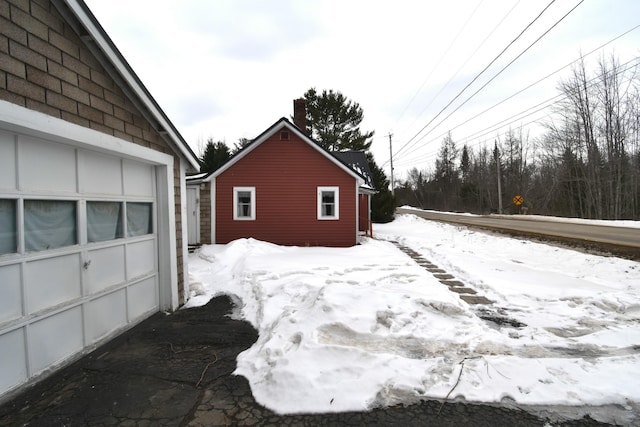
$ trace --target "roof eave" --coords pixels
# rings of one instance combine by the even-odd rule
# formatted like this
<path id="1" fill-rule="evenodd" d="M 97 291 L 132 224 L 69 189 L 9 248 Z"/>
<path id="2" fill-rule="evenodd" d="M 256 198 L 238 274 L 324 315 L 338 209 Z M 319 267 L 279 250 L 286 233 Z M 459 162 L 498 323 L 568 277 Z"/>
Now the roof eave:
<path id="1" fill-rule="evenodd" d="M 53 0 L 54 5 L 64 16 L 64 11 L 60 5 L 65 4 L 86 31 L 87 35 L 81 35 L 81 39 L 94 54 L 102 53 L 105 59 L 113 66 L 113 70 L 121 77 L 131 90 L 132 94 L 138 98 L 153 117 L 158 125 L 157 130 L 161 137 L 172 144 L 194 169 L 199 170 L 200 162 L 195 154 L 162 110 L 114 44 L 85 3 L 81 0 Z M 112 72 L 109 67 L 106 72 Z M 92 43 L 99 51 L 93 48 Z"/>

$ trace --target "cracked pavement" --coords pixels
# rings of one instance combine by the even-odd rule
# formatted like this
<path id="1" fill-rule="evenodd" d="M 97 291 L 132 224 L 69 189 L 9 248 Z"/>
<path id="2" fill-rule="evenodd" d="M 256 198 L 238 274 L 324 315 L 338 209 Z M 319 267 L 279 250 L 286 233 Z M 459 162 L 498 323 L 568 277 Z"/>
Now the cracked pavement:
<path id="1" fill-rule="evenodd" d="M 230 298 L 223 296 L 213 299 L 203 307 L 181 310 L 170 315 L 158 313 L 76 362 L 22 392 L 0 406 L 0 426 L 209 426 L 244 425 L 277 426 L 361 425 L 445 426 L 476 425 L 544 426 L 549 421 L 508 405 L 480 405 L 463 402 L 420 401 L 412 405 L 373 409 L 367 412 L 291 415 L 279 415 L 259 405 L 253 398 L 248 382 L 242 377 L 233 375 L 237 355 L 256 341 L 258 333 L 246 322 L 227 317 L 233 307 Z M 553 425 L 603 425 L 588 418 Z"/>

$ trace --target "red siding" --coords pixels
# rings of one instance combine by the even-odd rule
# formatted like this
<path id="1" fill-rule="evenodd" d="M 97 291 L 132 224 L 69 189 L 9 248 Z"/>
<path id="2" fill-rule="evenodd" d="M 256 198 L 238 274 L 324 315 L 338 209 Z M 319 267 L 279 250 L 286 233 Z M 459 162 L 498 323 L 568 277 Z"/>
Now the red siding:
<path id="1" fill-rule="evenodd" d="M 368 233 L 369 229 L 369 195 L 365 194 L 361 194 L 358 196 L 359 202 L 359 231 Z"/>
<path id="2" fill-rule="evenodd" d="M 356 244 L 356 180 L 326 157 L 291 132 L 289 141 L 280 141 L 280 131 L 273 135 L 216 178 L 215 202 L 216 216 L 216 243 L 227 243 L 238 238 L 249 237 L 284 245 L 313 246 L 351 246 Z M 234 186 L 256 187 L 256 221 L 233 221 L 233 190 Z M 317 190 L 317 186 L 339 186 L 339 220 L 317 220 Z"/>

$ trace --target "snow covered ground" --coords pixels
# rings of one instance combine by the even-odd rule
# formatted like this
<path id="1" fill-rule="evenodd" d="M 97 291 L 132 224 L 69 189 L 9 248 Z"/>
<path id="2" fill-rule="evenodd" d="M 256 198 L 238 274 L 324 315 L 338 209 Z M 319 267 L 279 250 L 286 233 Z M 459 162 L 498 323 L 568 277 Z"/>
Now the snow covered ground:
<path id="1" fill-rule="evenodd" d="M 256 401 L 279 413 L 326 412 L 361 410 L 431 398 L 529 405 L 565 405 L 582 407 L 582 414 L 590 412 L 592 406 L 608 405 L 607 415 L 592 409 L 594 418 L 626 424 L 640 422 L 640 262 L 585 254 L 577 251 L 426 221 L 411 215 L 400 215 L 393 223 L 374 226 L 375 239 L 366 239 L 362 245 L 350 248 L 284 247 L 251 239 L 238 240 L 226 245 L 205 246 L 189 258 L 191 296 L 186 307 L 201 305 L 217 294 L 237 296 L 240 315 L 260 331 L 257 343 L 239 355 L 237 373 L 248 378 Z M 488 309 L 524 325 L 519 327 L 482 320 L 482 306 L 470 305 L 387 240 L 395 240 L 409 247 L 494 302 Z"/>

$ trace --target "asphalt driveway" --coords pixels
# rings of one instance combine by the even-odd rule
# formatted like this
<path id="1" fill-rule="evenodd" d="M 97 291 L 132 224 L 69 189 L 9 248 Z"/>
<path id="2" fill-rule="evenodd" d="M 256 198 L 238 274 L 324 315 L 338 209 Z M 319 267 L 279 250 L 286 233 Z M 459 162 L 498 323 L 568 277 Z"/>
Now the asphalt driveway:
<path id="1" fill-rule="evenodd" d="M 458 426 L 462 425 L 487 426 L 544 426 L 548 421 L 517 409 L 495 406 L 434 401 L 424 401 L 414 405 L 377 409 L 367 412 L 281 416 L 261 406 L 253 399 L 249 385 L 243 377 L 234 376 L 237 354 L 252 345 L 258 334 L 249 323 L 228 318 L 233 303 L 226 297 L 217 297 L 202 307 L 182 310 L 170 315 L 158 313 L 92 353 L 34 386 L 0 407 L 0 426 L 191 426 L 260 425 L 286 426 L 347 425 Z M 588 418 L 558 425 L 602 425 Z"/>

